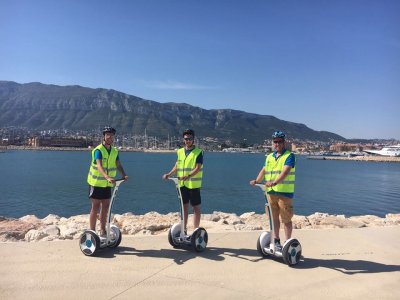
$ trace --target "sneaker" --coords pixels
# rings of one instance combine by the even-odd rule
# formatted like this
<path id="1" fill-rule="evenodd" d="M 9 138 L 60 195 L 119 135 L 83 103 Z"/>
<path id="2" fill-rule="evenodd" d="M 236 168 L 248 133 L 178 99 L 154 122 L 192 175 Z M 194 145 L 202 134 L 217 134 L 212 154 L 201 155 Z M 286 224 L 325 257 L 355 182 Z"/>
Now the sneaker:
<path id="1" fill-rule="evenodd" d="M 276 243 L 274 244 L 275 252 L 282 252 L 282 245 L 281 247 L 280 243 Z"/>
<path id="2" fill-rule="evenodd" d="M 99 233 L 99 236 L 102 238 L 106 238 L 107 236 L 107 234 L 105 230 L 101 230 Z"/>

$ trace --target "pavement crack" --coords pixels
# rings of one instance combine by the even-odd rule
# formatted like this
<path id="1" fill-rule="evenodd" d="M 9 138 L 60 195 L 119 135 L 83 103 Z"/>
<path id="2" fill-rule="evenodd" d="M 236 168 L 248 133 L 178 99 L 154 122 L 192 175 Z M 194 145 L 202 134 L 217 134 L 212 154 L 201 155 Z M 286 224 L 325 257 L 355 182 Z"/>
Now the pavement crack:
<path id="1" fill-rule="evenodd" d="M 109 298 L 110 299 L 114 299 L 119 296 L 123 294 L 129 290 L 136 287 L 137 286 L 148 280 L 153 277 L 157 275 L 161 272 L 174 265 L 176 264 L 174 262 L 162 268 L 156 272 L 139 281 L 133 285 L 117 294 Z"/>

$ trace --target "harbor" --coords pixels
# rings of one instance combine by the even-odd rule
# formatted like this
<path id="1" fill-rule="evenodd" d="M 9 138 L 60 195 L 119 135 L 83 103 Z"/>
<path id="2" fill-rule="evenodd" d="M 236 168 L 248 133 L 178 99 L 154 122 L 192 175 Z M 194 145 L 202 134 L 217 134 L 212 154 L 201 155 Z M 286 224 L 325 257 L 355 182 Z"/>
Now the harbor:
<path id="1" fill-rule="evenodd" d="M 312 155 L 307 157 L 308 159 L 317 160 L 332 160 L 353 161 L 374 162 L 395 162 L 400 163 L 400 157 L 380 156 L 364 155 L 366 156 L 332 156 L 316 155 Z"/>

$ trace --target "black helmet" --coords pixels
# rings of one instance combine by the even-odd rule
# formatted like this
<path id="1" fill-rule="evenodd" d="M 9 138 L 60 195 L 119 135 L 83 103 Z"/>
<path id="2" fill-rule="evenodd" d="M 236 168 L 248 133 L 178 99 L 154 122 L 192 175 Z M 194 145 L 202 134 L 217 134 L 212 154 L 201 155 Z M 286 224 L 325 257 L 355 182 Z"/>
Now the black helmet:
<path id="1" fill-rule="evenodd" d="M 285 138 L 285 134 L 281 131 L 276 131 L 272 134 L 272 138 L 283 138 L 283 139 Z"/>
<path id="2" fill-rule="evenodd" d="M 103 135 L 106 133 L 110 133 L 115 134 L 116 132 L 116 131 L 113 127 L 107 126 L 105 126 L 102 131 Z"/>
<path id="3" fill-rule="evenodd" d="M 182 136 L 187 135 L 192 135 L 194 138 L 195 134 L 194 130 L 190 129 L 185 129 L 182 134 Z"/>

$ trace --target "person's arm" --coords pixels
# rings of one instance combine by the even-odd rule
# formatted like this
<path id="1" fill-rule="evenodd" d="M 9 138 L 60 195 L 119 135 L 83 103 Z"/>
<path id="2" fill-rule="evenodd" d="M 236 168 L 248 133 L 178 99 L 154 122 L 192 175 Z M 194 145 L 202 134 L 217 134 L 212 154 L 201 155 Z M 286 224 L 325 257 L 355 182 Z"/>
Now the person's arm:
<path id="1" fill-rule="evenodd" d="M 163 175 L 163 179 L 166 180 L 173 174 L 175 174 L 177 169 L 177 162 L 172 169 L 171 170 L 171 171 Z"/>
<path id="2" fill-rule="evenodd" d="M 267 182 L 266 186 L 268 187 L 272 187 L 278 184 L 284 180 L 285 178 L 290 172 L 292 168 L 292 167 L 288 165 L 284 165 L 283 168 L 282 172 L 279 175 L 274 181 L 271 181 Z"/>
<path id="3" fill-rule="evenodd" d="M 112 183 L 116 183 L 115 182 L 114 178 L 110 177 L 104 170 L 102 166 L 102 160 L 98 158 L 96 159 L 96 163 L 98 170 L 108 182 L 114 184 Z"/>
<path id="4" fill-rule="evenodd" d="M 250 183 L 250 185 L 254 185 L 258 183 L 262 182 L 263 179 L 265 175 L 265 167 L 263 167 L 260 171 L 255 180 L 251 180 Z"/>
<path id="5" fill-rule="evenodd" d="M 202 164 L 200 163 L 196 163 L 195 168 L 192 169 L 189 173 L 189 174 L 181 178 L 181 180 L 187 180 L 194 176 L 201 170 Z"/>
<path id="6" fill-rule="evenodd" d="M 119 158 L 116 162 L 116 164 L 117 168 L 121 175 L 124 180 L 128 180 L 128 176 L 127 176 L 121 163 L 120 162 Z"/>
<path id="7" fill-rule="evenodd" d="M 203 162 L 203 152 L 202 152 L 197 156 L 195 166 L 189 173 L 189 174 L 183 177 L 182 176 L 182 180 L 187 180 L 194 176 L 201 170 Z"/>

